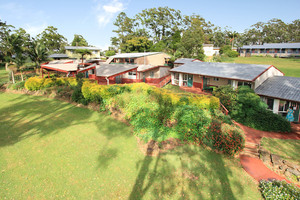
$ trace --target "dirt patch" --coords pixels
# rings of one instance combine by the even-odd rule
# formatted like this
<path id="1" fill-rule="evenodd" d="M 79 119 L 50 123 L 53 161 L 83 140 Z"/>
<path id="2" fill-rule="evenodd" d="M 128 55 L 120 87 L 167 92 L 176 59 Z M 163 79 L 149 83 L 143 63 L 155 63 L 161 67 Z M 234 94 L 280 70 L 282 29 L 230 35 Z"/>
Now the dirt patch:
<path id="1" fill-rule="evenodd" d="M 184 145 L 185 143 L 181 141 L 178 139 L 171 138 L 167 140 L 162 142 L 158 142 L 153 140 L 149 141 L 146 144 L 144 141 L 137 137 L 137 142 L 139 146 L 139 148 L 145 155 L 150 156 L 155 156 L 159 155 L 159 154 L 175 148 L 175 147 Z"/>

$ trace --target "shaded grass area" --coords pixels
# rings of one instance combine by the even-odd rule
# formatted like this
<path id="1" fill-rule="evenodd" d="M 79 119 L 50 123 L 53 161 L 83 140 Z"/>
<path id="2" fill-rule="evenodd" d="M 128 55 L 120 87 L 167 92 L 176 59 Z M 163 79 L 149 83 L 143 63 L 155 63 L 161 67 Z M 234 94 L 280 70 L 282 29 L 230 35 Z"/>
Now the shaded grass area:
<path id="1" fill-rule="evenodd" d="M 285 76 L 300 77 L 300 59 L 292 58 L 283 58 L 263 57 L 238 57 L 236 58 L 231 58 L 225 61 L 225 62 L 229 62 L 233 63 L 233 62 L 237 63 L 254 64 L 260 64 L 273 65 L 284 73 L 285 73 Z"/>
<path id="2" fill-rule="evenodd" d="M 8 82 L 8 79 L 9 75 L 7 71 L 5 70 L 5 66 L 4 68 L 1 64 L 0 67 L 0 84 L 6 82 Z"/>
<path id="3" fill-rule="evenodd" d="M 300 159 L 299 155 L 300 149 L 300 142 L 299 140 L 285 139 L 279 139 L 267 138 L 263 138 L 261 141 L 261 145 L 266 149 L 270 151 L 272 154 L 276 154 L 282 157 L 282 158 L 290 161 L 297 164 L 298 165 L 300 165 Z"/>
<path id="4" fill-rule="evenodd" d="M 130 127 L 113 119 L 109 116 L 55 100 L 41 97 L 29 96 L 16 94 L 0 93 L 0 182 L 1 188 L 0 199 L 151 199 L 261 199 L 257 186 L 241 167 L 237 159 L 229 158 L 204 149 L 200 147 L 185 145 L 155 157 L 145 156 L 139 150 L 134 136 Z"/>

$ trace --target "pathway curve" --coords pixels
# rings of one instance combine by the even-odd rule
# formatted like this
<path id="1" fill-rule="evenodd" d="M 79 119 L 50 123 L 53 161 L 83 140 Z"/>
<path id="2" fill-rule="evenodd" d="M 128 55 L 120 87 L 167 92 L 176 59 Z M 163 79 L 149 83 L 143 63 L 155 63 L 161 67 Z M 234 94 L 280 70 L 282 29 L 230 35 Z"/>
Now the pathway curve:
<path id="1" fill-rule="evenodd" d="M 263 162 L 259 159 L 256 153 L 258 152 L 256 152 L 251 155 L 251 151 L 244 153 L 242 152 L 240 156 L 240 161 L 242 166 L 248 174 L 252 176 L 255 180 L 259 181 L 263 179 L 267 180 L 270 179 L 285 180 L 290 183 L 287 179 L 277 174 L 265 166 Z M 262 137 L 276 138 L 281 139 L 293 139 L 300 140 L 300 124 L 292 124 L 292 132 L 290 133 L 284 133 L 268 132 L 256 130 L 243 125 L 236 123 L 244 130 L 246 138 L 246 149 L 248 148 L 249 150 L 249 145 L 253 145 L 258 146 Z M 300 187 L 300 185 L 296 186 Z"/>

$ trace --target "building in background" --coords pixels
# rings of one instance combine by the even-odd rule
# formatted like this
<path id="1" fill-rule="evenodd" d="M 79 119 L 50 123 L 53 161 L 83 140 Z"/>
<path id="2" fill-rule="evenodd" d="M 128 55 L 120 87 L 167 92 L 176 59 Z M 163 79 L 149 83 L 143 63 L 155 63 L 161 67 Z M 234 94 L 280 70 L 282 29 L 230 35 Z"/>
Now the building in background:
<path id="1" fill-rule="evenodd" d="M 262 45 L 246 45 L 242 46 L 239 50 L 240 56 L 244 57 L 257 56 L 263 56 L 282 57 L 291 57 L 296 56 L 294 57 L 300 56 L 300 43 L 266 43 Z"/>

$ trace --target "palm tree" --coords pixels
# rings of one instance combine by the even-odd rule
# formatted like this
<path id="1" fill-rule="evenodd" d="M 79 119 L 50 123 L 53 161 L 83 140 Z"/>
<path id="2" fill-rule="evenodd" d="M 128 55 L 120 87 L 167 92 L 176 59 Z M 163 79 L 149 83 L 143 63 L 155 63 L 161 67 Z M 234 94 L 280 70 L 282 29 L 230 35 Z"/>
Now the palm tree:
<path id="1" fill-rule="evenodd" d="M 76 49 L 75 52 L 76 53 L 81 55 L 82 64 L 83 63 L 83 59 L 85 55 L 92 55 L 92 52 L 90 50 L 86 49 Z"/>
<path id="2" fill-rule="evenodd" d="M 33 37 L 29 44 L 28 52 L 29 56 L 31 59 L 36 65 L 36 69 L 40 67 L 40 66 L 43 62 L 47 61 L 47 57 L 48 55 L 46 47 L 40 42 L 35 40 L 34 41 Z"/>

